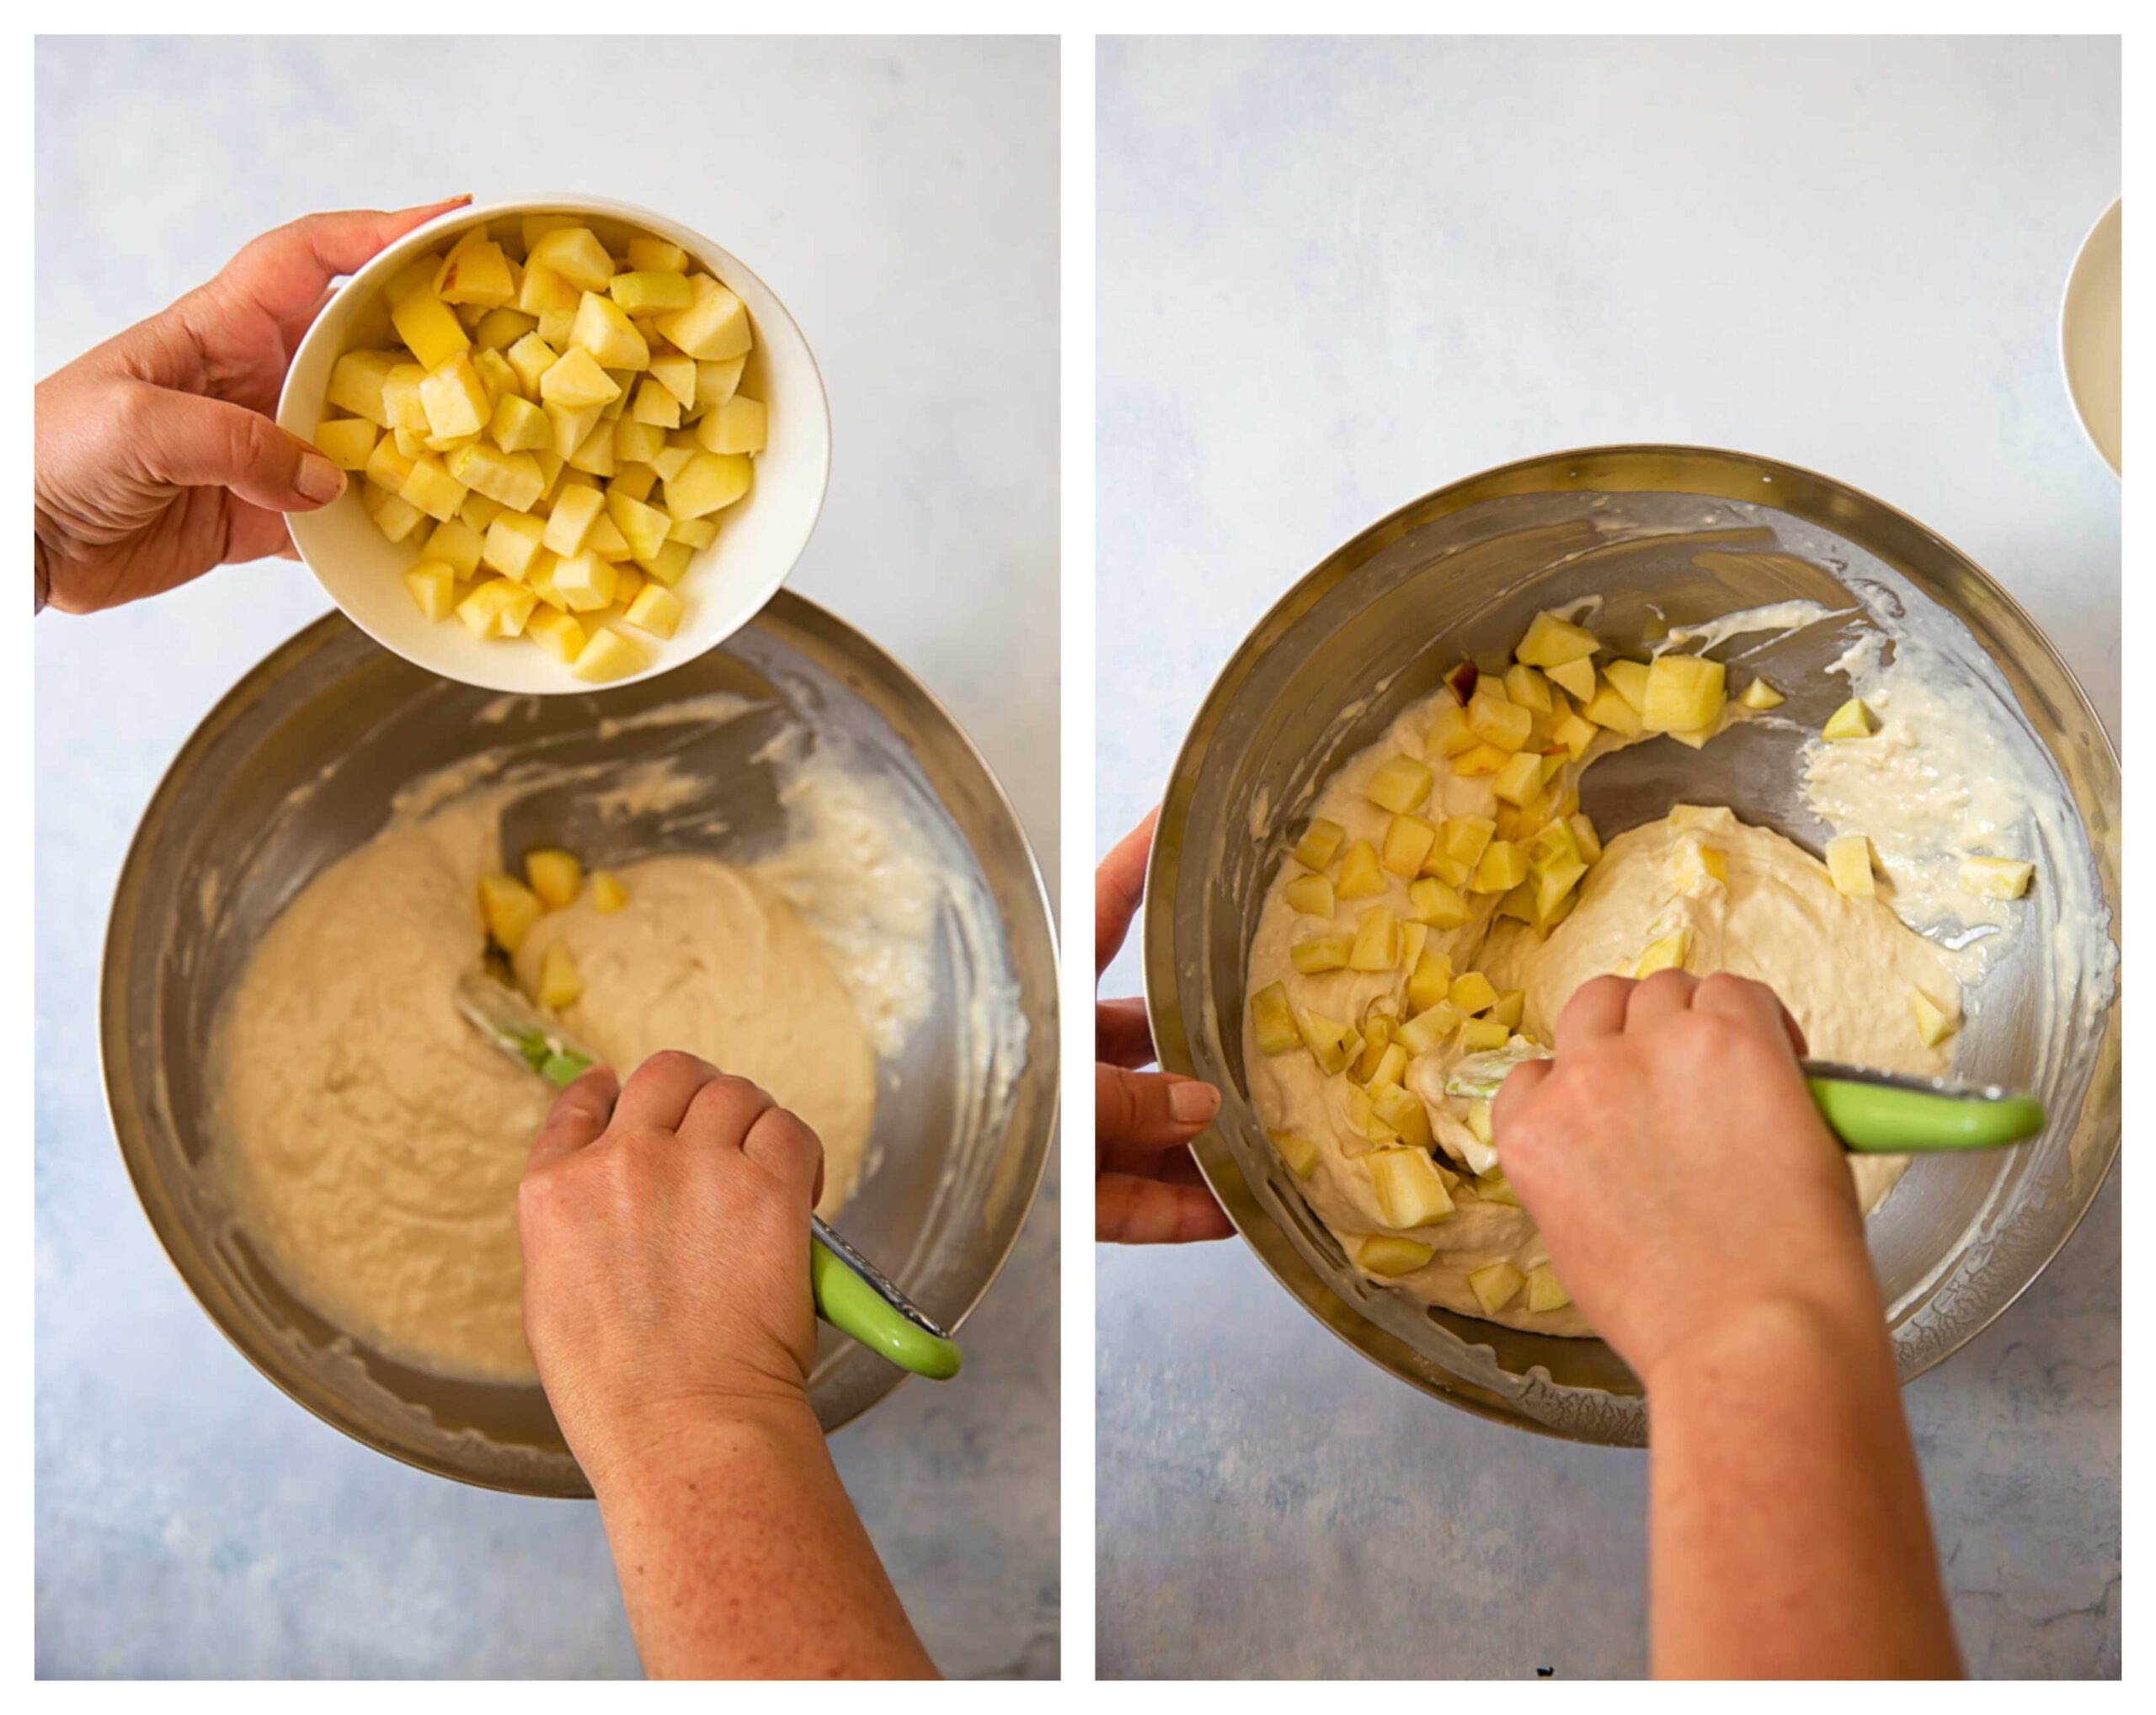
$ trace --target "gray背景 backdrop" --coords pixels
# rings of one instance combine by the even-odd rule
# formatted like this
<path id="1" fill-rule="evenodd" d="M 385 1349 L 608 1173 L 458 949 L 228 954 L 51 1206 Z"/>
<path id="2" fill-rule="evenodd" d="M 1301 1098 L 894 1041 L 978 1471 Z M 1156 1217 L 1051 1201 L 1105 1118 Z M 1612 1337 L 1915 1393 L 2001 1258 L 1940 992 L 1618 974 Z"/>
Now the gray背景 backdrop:
<path id="1" fill-rule="evenodd" d="M 833 402 L 835 465 L 824 520 L 791 587 L 840 612 L 915 672 L 974 735 L 1010 790 L 1053 884 L 1058 823 L 1058 54 L 1052 40 L 190 39 L 44 39 L 36 51 L 36 372 L 44 375 L 206 278 L 254 234 L 318 208 L 587 190 L 667 211 L 746 258 L 785 299 L 816 350 Z M 104 912 L 135 820 L 186 733 L 241 673 L 329 604 L 302 567 L 273 559 L 222 570 L 174 595 L 86 620 L 49 613 L 37 624 L 36 1668 L 46 1676 L 607 1676 L 638 1669 L 595 1508 L 483 1493 L 403 1467 L 339 1435 L 280 1395 L 220 1338 L 165 1261 L 131 1190 L 100 1101 L 93 1006 Z M 1011 1264 L 966 1330 L 967 1376 L 945 1389 L 911 1384 L 833 1440 L 841 1470 L 932 1654 L 953 1675 L 1054 1675 L 1059 1661 L 1057 1206 L 1053 1176 Z M 580 90 L 619 94 L 618 117 L 564 120 L 557 100 Z M 476 91 L 523 93 L 475 108 Z"/>
<path id="2" fill-rule="evenodd" d="M 1825 471 L 1912 513 L 1974 557 L 2036 617 L 2116 733 L 2120 678 L 2119 485 L 2082 436 L 2059 373 L 2058 301 L 2080 238 L 2121 188 L 2120 61 L 2116 40 L 1545 39 L 1103 40 L 1098 57 L 1097 815 L 1102 852 L 1157 799 L 1183 734 L 1218 669 L 1280 593 L 1326 553 L 1398 505 L 1453 479 L 1518 457 L 1608 441 L 1671 441 L 1734 447 Z M 1645 1461 L 1636 1453 L 1545 1440 L 1454 1411 L 1384 1375 L 1299 1309 L 1241 1243 L 1098 1253 L 1098 1664 L 1102 1675 L 1624 1676 L 1645 1670 Z M 1999 1677 L 2105 1677 L 2120 1672 L 2120 1205 L 2115 1179 L 2062 1256 L 1996 1326 L 1906 1393 L 1963 1647 L 1974 1671 Z M 1102 991 L 1136 992 L 1138 965 L 1127 948 Z"/>

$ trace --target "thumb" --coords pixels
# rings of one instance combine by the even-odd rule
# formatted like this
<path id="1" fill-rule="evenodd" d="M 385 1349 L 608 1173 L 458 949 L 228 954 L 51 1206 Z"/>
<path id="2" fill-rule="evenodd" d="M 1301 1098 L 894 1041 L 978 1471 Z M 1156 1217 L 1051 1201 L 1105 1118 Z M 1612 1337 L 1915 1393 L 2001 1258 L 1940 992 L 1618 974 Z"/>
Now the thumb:
<path id="1" fill-rule="evenodd" d="M 181 487 L 223 487 L 256 507 L 281 512 L 312 510 L 338 498 L 345 489 L 345 474 L 328 458 L 260 414 L 216 398 L 151 387 L 151 398 L 130 421 L 135 454 L 147 476 L 157 482 Z"/>

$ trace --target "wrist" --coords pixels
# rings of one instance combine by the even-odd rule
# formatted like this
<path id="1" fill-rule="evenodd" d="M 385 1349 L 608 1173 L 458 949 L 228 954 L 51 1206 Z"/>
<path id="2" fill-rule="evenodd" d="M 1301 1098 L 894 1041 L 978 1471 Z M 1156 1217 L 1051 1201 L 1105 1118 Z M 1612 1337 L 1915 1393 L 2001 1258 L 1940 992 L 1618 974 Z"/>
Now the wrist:
<path id="1" fill-rule="evenodd" d="M 600 1500 L 631 1494 L 654 1499 L 731 1463 L 808 1444 L 821 1444 L 822 1430 L 803 1387 L 773 1381 L 640 1405 L 595 1445 L 574 1449 Z"/>
<path id="2" fill-rule="evenodd" d="M 1853 1372 L 1869 1361 L 1882 1360 L 1892 1368 L 1892 1347 L 1881 1303 L 1867 1268 L 1860 1280 L 1844 1287 L 1784 1289 L 1739 1298 L 1685 1328 L 1634 1365 L 1650 1396 L 1698 1381 L 1712 1381 L 1780 1371 L 1806 1371 L 1820 1362 Z"/>

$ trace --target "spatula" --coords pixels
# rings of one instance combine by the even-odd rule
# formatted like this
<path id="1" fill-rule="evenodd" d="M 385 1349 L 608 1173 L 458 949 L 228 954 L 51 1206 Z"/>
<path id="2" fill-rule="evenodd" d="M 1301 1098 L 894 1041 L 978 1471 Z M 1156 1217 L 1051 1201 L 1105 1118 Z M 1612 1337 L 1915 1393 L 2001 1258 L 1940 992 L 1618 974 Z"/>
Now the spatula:
<path id="1" fill-rule="evenodd" d="M 2045 1110 L 2036 1095 L 1994 1085 L 1968 1085 L 1945 1079 L 1895 1074 L 1807 1057 L 1801 1062 L 1816 1105 L 1846 1151 L 1893 1154 L 2007 1146 L 2037 1135 L 2045 1127 Z M 1470 1054 L 1456 1064 L 1446 1079 L 1445 1093 L 1475 1099 L 1491 1099 L 1511 1071 L 1528 1060 L 1550 1058 L 1551 1050 L 1515 1039 L 1507 1048 Z"/>
<path id="2" fill-rule="evenodd" d="M 818 1313 L 835 1328 L 910 1373 L 937 1381 L 958 1374 L 963 1360 L 958 1345 L 871 1263 L 819 1217 L 811 1214 L 811 1288 Z M 595 1058 L 563 1031 L 558 1023 L 531 1005 L 516 991 L 478 970 L 461 978 L 454 998 L 460 1012 L 494 1044 L 557 1087 L 564 1087 L 595 1062 Z"/>

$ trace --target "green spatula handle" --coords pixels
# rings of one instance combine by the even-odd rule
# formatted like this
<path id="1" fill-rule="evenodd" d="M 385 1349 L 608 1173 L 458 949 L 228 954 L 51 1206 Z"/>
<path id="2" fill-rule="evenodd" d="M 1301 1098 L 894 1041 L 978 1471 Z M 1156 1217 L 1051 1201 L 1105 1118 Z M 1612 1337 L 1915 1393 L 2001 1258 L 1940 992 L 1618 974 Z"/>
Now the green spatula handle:
<path id="1" fill-rule="evenodd" d="M 1914 1080 L 1897 1082 L 1842 1075 L 1807 1077 L 1813 1099 L 1830 1127 L 1848 1150 L 1856 1152 L 1897 1153 L 2003 1147 L 2038 1135 L 2045 1126 L 2042 1103 L 2031 1093 L 2011 1092 L 1976 1093 L 1924 1087 Z"/>

